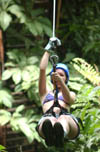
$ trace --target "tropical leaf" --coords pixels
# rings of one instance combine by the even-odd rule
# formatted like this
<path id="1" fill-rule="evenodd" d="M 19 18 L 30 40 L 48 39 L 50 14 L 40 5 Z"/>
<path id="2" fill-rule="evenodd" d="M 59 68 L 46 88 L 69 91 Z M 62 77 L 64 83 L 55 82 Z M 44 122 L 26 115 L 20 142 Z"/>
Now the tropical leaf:
<path id="1" fill-rule="evenodd" d="M 6 12 L 8 7 L 11 3 L 12 5 L 13 0 L 2 0 L 0 1 L 0 5 L 2 9 L 2 10 L 6 10 Z"/>
<path id="2" fill-rule="evenodd" d="M 6 124 L 10 121 L 11 117 L 11 113 L 6 111 L 7 110 L 0 110 L 0 125 L 5 125 Z"/>
<path id="3" fill-rule="evenodd" d="M 27 119 L 25 118 L 21 118 L 21 120 L 20 118 L 18 122 L 19 126 L 19 129 L 24 133 L 27 138 L 30 144 L 31 142 L 32 144 L 33 138 L 34 140 L 34 135 L 32 134 L 34 134 L 30 128 L 27 122 Z"/>
<path id="4" fill-rule="evenodd" d="M 26 82 L 29 81 L 30 83 L 31 79 L 30 72 L 29 71 L 24 69 L 22 72 L 22 80 Z"/>
<path id="5" fill-rule="evenodd" d="M 18 18 L 19 18 L 21 23 L 24 23 L 25 21 L 25 16 L 23 12 L 23 8 L 18 5 L 14 5 L 16 4 L 12 5 L 8 8 L 8 11 L 13 14 Z"/>
<path id="6" fill-rule="evenodd" d="M 0 92 L 0 103 L 6 106 L 7 107 L 11 108 L 12 106 L 13 98 L 11 94 L 9 93 L 10 92 L 5 89 L 1 89 Z"/>
<path id="7" fill-rule="evenodd" d="M 43 33 L 43 27 L 40 22 L 39 23 L 36 19 L 34 22 L 34 26 L 39 36 L 40 35 Z"/>
<path id="8" fill-rule="evenodd" d="M 33 35 L 37 36 L 38 34 L 37 30 L 34 24 L 35 23 L 31 21 L 27 21 L 26 24 L 26 25 L 29 30 Z"/>
<path id="9" fill-rule="evenodd" d="M 21 105 L 16 108 L 16 113 L 18 113 L 22 112 L 25 108 L 25 106 L 23 105 Z"/>
<path id="10" fill-rule="evenodd" d="M 39 119 L 38 115 L 36 118 L 34 110 L 30 110 L 26 111 L 25 108 L 25 107 L 26 106 L 22 105 L 20 106 L 19 106 L 13 114 L 11 119 L 10 124 L 13 130 L 17 132 L 21 131 L 27 138 L 29 142 L 29 143 L 33 143 L 32 142 L 36 137 L 40 142 L 38 134 L 36 132 L 35 127 L 36 129 L 36 124 L 35 122 L 39 120 Z"/>
<path id="11" fill-rule="evenodd" d="M 27 59 L 27 63 L 30 65 L 34 64 L 38 62 L 38 60 L 37 56 L 32 56 Z"/>
<path id="12" fill-rule="evenodd" d="M 100 94 L 100 86 L 98 86 L 94 88 L 93 89 L 90 93 L 89 96 L 93 98 L 93 96 L 98 96 L 99 98 Z"/>
<path id="13" fill-rule="evenodd" d="M 12 62 L 7 62 L 6 64 L 5 62 L 5 67 L 15 67 L 16 64 Z"/>
<path id="14" fill-rule="evenodd" d="M 44 10 L 41 8 L 37 8 L 39 9 L 33 10 L 32 9 L 31 14 L 33 18 L 37 18 L 36 17 L 41 15 L 44 14 Z"/>
<path id="15" fill-rule="evenodd" d="M 95 85 L 99 85 L 100 83 L 100 73 L 96 71 L 96 70 L 93 66 L 89 64 L 83 59 L 79 58 L 75 58 L 74 60 L 73 58 L 74 63 L 72 63 L 75 69 L 80 73 L 87 79 L 92 83 Z"/>
<path id="16" fill-rule="evenodd" d="M 0 152 L 7 152 L 5 147 L 1 145 L 0 146 Z"/>
<path id="17" fill-rule="evenodd" d="M 2 80 L 8 80 L 10 77 L 11 79 L 11 77 L 13 73 L 13 71 L 9 69 L 5 70 L 4 71 L 2 74 Z"/>
<path id="18" fill-rule="evenodd" d="M 22 78 L 21 71 L 21 70 L 17 68 L 14 70 L 13 76 L 12 74 L 12 78 L 15 84 L 21 83 L 20 82 Z"/>
<path id="19" fill-rule="evenodd" d="M 11 16 L 6 12 L 4 11 L 3 10 L 0 14 L 0 24 L 3 30 L 5 31 L 8 27 L 10 24 L 12 20 Z"/>

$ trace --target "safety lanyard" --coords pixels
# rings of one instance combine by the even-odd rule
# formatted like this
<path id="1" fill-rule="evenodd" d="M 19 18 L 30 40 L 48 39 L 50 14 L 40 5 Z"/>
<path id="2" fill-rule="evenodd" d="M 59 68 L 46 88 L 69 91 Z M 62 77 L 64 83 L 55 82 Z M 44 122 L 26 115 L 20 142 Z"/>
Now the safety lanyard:
<path id="1" fill-rule="evenodd" d="M 56 83 L 54 85 L 54 100 L 57 105 L 58 102 L 58 89 Z M 53 67 L 53 71 L 56 72 L 56 64 L 54 62 Z"/>
<path id="2" fill-rule="evenodd" d="M 58 56 L 56 55 L 52 55 L 51 57 L 50 55 L 50 60 L 53 66 L 53 71 L 56 72 L 56 64 L 58 60 Z M 58 88 L 55 82 L 54 87 L 54 100 L 57 106 L 58 102 Z"/>

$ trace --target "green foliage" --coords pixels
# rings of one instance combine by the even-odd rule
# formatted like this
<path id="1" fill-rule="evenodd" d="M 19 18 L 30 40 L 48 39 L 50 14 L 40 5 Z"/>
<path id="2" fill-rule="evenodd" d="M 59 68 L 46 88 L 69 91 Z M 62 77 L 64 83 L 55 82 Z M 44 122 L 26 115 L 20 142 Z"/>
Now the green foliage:
<path id="1" fill-rule="evenodd" d="M 10 121 L 11 117 L 11 113 L 6 111 L 7 110 L 0 110 L 0 125 L 2 125 L 2 126 L 6 124 Z"/>
<path id="2" fill-rule="evenodd" d="M 31 33 L 35 36 L 46 34 L 49 36 L 51 36 L 51 24 L 49 20 L 45 17 L 41 16 L 44 12 L 43 9 L 32 10 L 34 9 L 31 6 L 28 12 L 28 10 L 26 11 L 25 3 L 24 5 L 20 5 L 16 4 L 13 0 L 1 0 L 0 3 L 0 25 L 1 27 L 4 31 L 7 30 L 7 29 L 13 21 L 16 23 L 25 24 L 26 27 L 30 32 Z M 30 5 L 33 6 L 33 1 L 30 1 Z M 17 17 L 13 20 L 13 16 Z"/>
<path id="3" fill-rule="evenodd" d="M 1 145 L 0 146 L 0 152 L 7 152 L 5 147 Z"/>
<path id="4" fill-rule="evenodd" d="M 19 52 L 18 50 L 14 50 L 12 51 L 7 53 L 9 61 L 5 64 L 6 70 L 5 69 L 2 76 L 2 80 L 4 81 L 10 79 L 11 77 L 13 81 L 16 86 L 15 89 L 16 92 L 18 92 L 22 90 L 27 91 L 28 89 L 28 94 L 30 98 L 31 96 L 31 92 L 33 92 L 34 88 L 36 88 L 38 78 L 39 74 L 38 75 L 39 71 L 38 66 L 39 58 L 38 60 L 37 56 L 28 56 L 23 53 L 25 52 Z M 34 95 L 35 94 L 37 90 L 35 89 Z"/>
<path id="5" fill-rule="evenodd" d="M 35 128 L 36 128 L 38 120 L 40 119 L 40 115 L 35 112 L 35 110 L 37 110 L 40 105 L 40 101 L 38 93 L 38 84 L 39 70 L 38 66 L 39 58 L 36 56 L 30 56 L 30 54 L 26 55 L 28 54 L 23 52 L 19 52 L 18 50 L 13 50 L 13 52 L 7 52 L 8 60 L 5 64 L 6 69 L 4 71 L 2 75 L 2 80 L 4 81 L 8 81 L 9 79 L 12 84 L 13 82 L 15 86 L 15 90 L 13 91 L 18 92 L 23 91 L 27 93 L 29 100 L 34 101 L 34 104 L 38 106 L 34 108 L 36 109 L 25 110 L 25 108 L 22 104 L 20 107 L 16 107 L 16 111 L 12 114 L 7 112 L 8 111 L 1 111 L 1 120 L 0 124 L 3 125 L 7 124 L 8 122 L 13 130 L 13 131 L 18 132 L 22 132 L 27 138 L 30 144 L 31 143 L 35 140 L 34 139 L 38 141 L 38 142 L 42 142 L 42 140 L 37 133 Z M 48 83 L 51 83 L 49 77 L 48 79 Z M 47 72 L 49 72 L 51 67 L 48 68 Z M 41 110 L 40 114 L 42 112 Z M 7 114 L 7 118 L 6 116 Z"/>
<path id="6" fill-rule="evenodd" d="M 16 132 L 22 132 L 27 138 L 30 144 L 31 143 L 32 143 L 35 138 L 39 143 L 41 140 L 37 132 L 36 131 L 37 122 L 39 121 L 40 117 L 40 116 L 36 114 L 35 110 L 31 109 L 26 111 L 25 108 L 25 107 L 26 106 L 22 105 L 18 107 L 17 107 L 15 112 L 12 115 L 11 113 L 6 111 L 7 110 L 0 110 L 0 125 L 7 125 L 5 124 L 10 123 L 12 130 Z"/>
<path id="7" fill-rule="evenodd" d="M 34 70 L 36 70 L 35 66 L 36 68 L 35 64 L 38 62 L 38 58 L 34 56 L 29 57 L 25 56 L 24 52 L 19 52 L 18 50 L 14 50 L 12 51 L 7 53 L 8 57 L 10 60 L 10 62 L 7 62 L 5 65 L 5 67 L 8 69 L 3 72 L 2 80 L 6 80 L 12 77 L 13 80 L 15 84 L 19 84 L 22 81 L 26 81 L 27 78 L 28 81 L 32 81 L 33 73 L 31 73 L 36 71 Z M 35 76 L 35 72 L 34 75 L 35 77 L 33 78 L 35 79 L 38 77 L 36 76 Z"/>
<path id="8" fill-rule="evenodd" d="M 100 7 L 100 1 L 98 0 L 94 1 L 86 0 L 88 1 L 80 0 L 73 0 L 69 1 L 65 1 L 65 3 L 62 3 L 62 14 L 59 32 L 59 35 L 62 41 L 62 45 L 64 46 L 65 52 L 67 48 L 67 54 L 68 52 L 72 53 L 72 52 L 76 54 L 76 56 L 83 58 L 86 58 L 89 63 L 91 63 L 95 62 L 96 64 L 100 64 L 100 61 L 98 57 L 99 56 L 100 44 L 99 39 L 100 41 L 100 21 L 99 17 L 100 11 L 99 13 Z"/>
<path id="9" fill-rule="evenodd" d="M 73 114 L 77 117 L 81 118 L 81 119 L 83 123 L 84 129 L 80 124 L 80 128 L 81 128 L 79 137 L 75 140 L 65 140 L 65 143 L 64 148 L 56 150 L 55 151 L 59 152 L 62 151 L 62 152 L 67 151 L 74 152 L 72 151 L 78 152 L 82 151 L 80 152 L 95 152 L 93 151 L 99 152 L 99 148 L 100 148 L 99 144 L 100 140 L 100 135 L 98 134 L 100 130 L 100 110 L 97 108 L 100 106 L 100 102 L 98 101 L 100 96 L 100 87 L 98 87 L 94 88 L 92 85 L 86 84 L 87 85 L 83 85 L 77 95 L 76 101 L 74 105 L 72 105 L 71 109 Z M 54 149 L 53 151 L 54 152 Z"/>
<path id="10" fill-rule="evenodd" d="M 84 128 L 80 125 L 81 130 L 80 135 L 76 140 L 65 140 L 65 144 L 63 149 L 62 150 L 63 151 L 80 152 L 80 148 L 81 150 L 81 152 L 94 152 L 94 151 L 98 152 L 100 147 L 99 144 L 100 139 L 100 135 L 98 133 L 100 130 L 100 109 L 99 111 L 100 103 L 100 86 L 98 86 L 94 87 L 94 84 L 98 81 L 97 85 L 99 85 L 99 80 L 98 82 L 99 74 L 96 70 L 95 70 L 93 66 L 88 63 L 83 59 L 79 58 L 76 58 L 72 60 L 68 66 L 70 69 L 70 80 L 68 84 L 70 88 L 76 92 L 77 93 L 76 102 L 71 107 L 72 114 L 73 114 L 77 117 L 81 118 Z M 95 80 L 93 81 L 92 77 L 98 80 Z M 52 151 L 56 151 L 56 150 L 53 149 Z M 61 150 L 57 150 L 57 151 L 61 151 Z M 65 61 L 66 63 L 66 58 Z M 86 80 L 88 79 L 89 81 Z M 88 82 L 90 81 L 91 83 Z M 88 75 L 89 73 L 89 77 Z"/>
<path id="11" fill-rule="evenodd" d="M 8 28 L 11 23 L 12 19 L 12 17 L 10 13 L 14 14 L 15 16 L 19 18 L 21 23 L 25 22 L 25 16 L 23 12 L 21 11 L 23 11 L 22 7 L 21 7 L 17 5 L 15 5 L 13 0 L 1 0 L 0 3 L 0 24 L 1 26 L 4 31 Z"/>
<path id="12" fill-rule="evenodd" d="M 89 64 L 83 59 L 79 58 L 75 58 L 71 63 L 78 72 L 92 83 L 90 85 L 88 81 L 86 81 L 84 85 L 84 82 L 83 84 L 78 91 L 76 101 L 74 105 L 72 105 L 72 113 L 77 117 L 81 118 L 81 119 L 83 123 L 84 129 L 81 126 L 81 133 L 79 137 L 75 142 L 71 141 L 68 142 L 65 146 L 67 150 L 71 149 L 66 147 L 68 147 L 70 146 L 72 150 L 72 152 L 75 148 L 75 151 L 79 152 L 80 151 L 79 148 L 83 152 L 87 151 L 88 152 L 94 152 L 94 151 L 98 152 L 99 150 L 99 146 L 100 136 L 98 133 L 100 130 L 100 111 L 98 107 L 100 107 L 100 86 L 96 86 L 95 89 L 93 85 L 99 85 L 99 73 L 95 70 L 93 66 Z"/>
<path id="13" fill-rule="evenodd" d="M 99 148 L 99 146 L 98 144 L 100 139 L 100 135 L 98 133 L 100 129 L 100 110 L 98 108 L 100 105 L 99 99 L 100 95 L 100 87 L 95 87 L 95 88 L 91 85 L 87 84 L 82 87 L 81 88 L 77 95 L 77 99 L 76 100 L 75 105 L 72 106 L 73 112 L 73 113 L 76 117 L 80 117 L 83 122 L 84 128 L 83 130 L 81 126 L 81 133 L 78 139 L 74 142 L 68 143 L 71 144 L 72 144 L 72 149 L 74 149 L 78 152 L 80 151 L 79 149 L 83 150 L 81 151 L 83 152 L 87 151 L 88 152 L 93 152 L 95 147 L 97 152 L 98 152 Z M 67 146 L 69 147 L 67 143 Z"/>
<path id="14" fill-rule="evenodd" d="M 80 92 L 81 87 L 85 85 L 87 82 L 87 80 L 82 76 L 84 75 L 82 75 L 74 68 L 73 64 L 70 63 L 68 66 L 69 66 L 70 72 L 70 80 L 68 84 L 69 88 L 77 93 L 78 93 L 79 90 Z"/>
<path id="15" fill-rule="evenodd" d="M 27 27 L 32 34 L 36 36 L 39 35 L 43 35 L 43 33 L 45 33 L 49 36 L 51 36 L 52 30 L 51 32 L 51 27 L 50 23 L 48 19 L 41 16 L 36 18 L 35 19 L 34 21 L 32 20 L 27 19 L 26 24 Z"/>
<path id="16" fill-rule="evenodd" d="M 31 109 L 32 110 L 27 110 L 25 113 L 25 108 L 22 104 L 21 106 L 19 106 L 13 114 L 11 120 L 10 119 L 10 124 L 14 132 L 15 131 L 17 132 L 21 131 L 27 138 L 30 144 L 31 143 L 32 143 L 34 139 L 38 139 L 36 140 L 40 142 L 41 140 L 39 137 L 38 132 L 37 134 L 36 129 L 37 123 L 36 123 L 40 118 L 40 116 L 36 116 L 35 111 Z"/>
<path id="17" fill-rule="evenodd" d="M 0 81 L 0 107 L 4 106 L 3 105 L 9 108 L 13 107 L 12 106 L 13 100 L 12 94 L 11 96 L 11 91 L 8 89 L 3 87 L 2 85 L 2 81 Z"/>
<path id="18" fill-rule="evenodd" d="M 9 1 L 5 0 L 1 0 L 0 3 L 0 24 L 4 31 L 5 30 L 6 30 L 8 26 L 9 26 L 11 21 L 12 21 L 11 15 L 7 13 L 7 8 L 8 10 L 9 6 L 12 2 L 12 0 L 7 0 Z"/>
<path id="19" fill-rule="evenodd" d="M 73 59 L 74 64 L 73 65 L 75 69 L 79 72 L 87 79 L 95 85 L 99 85 L 100 83 L 100 73 L 96 71 L 96 70 L 93 66 L 89 64 L 83 59 L 79 58 L 74 58 L 76 59 Z"/>

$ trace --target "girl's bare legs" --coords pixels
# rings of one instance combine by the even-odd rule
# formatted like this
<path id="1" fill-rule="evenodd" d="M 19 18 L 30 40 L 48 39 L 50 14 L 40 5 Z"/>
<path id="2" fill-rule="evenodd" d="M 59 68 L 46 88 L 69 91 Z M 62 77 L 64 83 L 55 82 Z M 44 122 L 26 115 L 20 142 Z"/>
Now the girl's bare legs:
<path id="1" fill-rule="evenodd" d="M 58 118 L 57 122 L 61 123 L 65 132 L 66 132 L 68 138 L 71 139 L 73 139 L 76 135 L 77 137 L 78 131 L 78 127 L 74 120 L 73 120 L 71 116 L 67 115 L 62 115 Z"/>
<path id="2" fill-rule="evenodd" d="M 42 132 L 42 128 L 43 122 L 48 119 L 51 121 L 52 125 L 53 127 L 56 122 L 62 123 L 60 124 L 62 125 L 64 130 L 67 135 L 68 138 L 71 139 L 72 139 L 77 135 L 78 131 L 78 127 L 74 120 L 73 120 L 71 116 L 67 115 L 62 115 L 57 119 L 54 117 L 45 117 L 43 120 L 43 121 L 41 121 L 39 128 L 39 133 L 42 138 L 44 138 L 44 136 Z"/>

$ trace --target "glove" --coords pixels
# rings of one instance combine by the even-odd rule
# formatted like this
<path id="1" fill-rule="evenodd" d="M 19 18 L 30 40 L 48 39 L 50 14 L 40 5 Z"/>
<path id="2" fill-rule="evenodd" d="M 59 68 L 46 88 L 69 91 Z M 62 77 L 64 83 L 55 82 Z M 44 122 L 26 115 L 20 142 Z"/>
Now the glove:
<path id="1" fill-rule="evenodd" d="M 51 37 L 48 43 L 45 48 L 46 51 L 49 51 L 55 49 L 56 47 L 61 45 L 61 41 L 56 37 Z"/>

